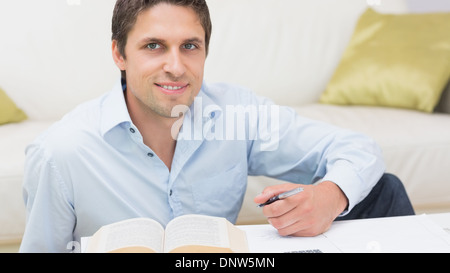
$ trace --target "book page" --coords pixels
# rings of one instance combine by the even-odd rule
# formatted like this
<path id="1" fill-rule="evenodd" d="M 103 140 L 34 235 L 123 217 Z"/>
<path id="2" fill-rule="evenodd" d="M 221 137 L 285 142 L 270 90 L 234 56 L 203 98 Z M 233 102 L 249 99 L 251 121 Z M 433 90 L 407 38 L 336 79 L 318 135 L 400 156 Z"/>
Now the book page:
<path id="1" fill-rule="evenodd" d="M 164 230 L 162 226 L 157 222 L 151 219 L 139 218 L 135 218 L 107 225 L 99 229 L 92 237 L 87 248 L 87 252 L 163 252 Z"/>
<path id="2" fill-rule="evenodd" d="M 210 251 L 209 247 L 217 248 L 216 251 L 223 252 L 229 251 L 230 246 L 226 222 L 225 218 L 197 215 L 184 215 L 174 219 L 166 226 L 165 249 L 166 252 L 176 251 L 185 252 L 208 252 Z"/>

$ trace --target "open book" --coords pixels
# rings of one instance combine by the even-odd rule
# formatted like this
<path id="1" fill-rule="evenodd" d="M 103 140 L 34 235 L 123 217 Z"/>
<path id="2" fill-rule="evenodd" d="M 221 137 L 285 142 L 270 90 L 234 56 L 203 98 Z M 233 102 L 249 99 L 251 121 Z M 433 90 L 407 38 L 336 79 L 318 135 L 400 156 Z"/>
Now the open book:
<path id="1" fill-rule="evenodd" d="M 103 226 L 90 238 L 85 252 L 103 252 L 119 253 L 132 252 L 136 253 L 140 252 L 149 253 L 163 252 L 182 253 L 212 253 L 210 252 L 223 253 L 232 252 L 239 253 L 248 252 L 248 246 L 245 232 L 236 227 L 224 218 L 199 215 L 184 215 L 171 220 L 164 229 L 162 225 L 156 221 L 148 218 L 136 218 L 122 221 Z"/>

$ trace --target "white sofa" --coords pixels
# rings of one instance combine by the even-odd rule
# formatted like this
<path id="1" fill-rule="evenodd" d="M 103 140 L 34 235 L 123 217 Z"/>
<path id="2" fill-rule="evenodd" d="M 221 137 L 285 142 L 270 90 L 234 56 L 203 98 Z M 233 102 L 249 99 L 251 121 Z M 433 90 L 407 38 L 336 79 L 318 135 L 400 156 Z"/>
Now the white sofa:
<path id="1" fill-rule="evenodd" d="M 337 66 L 358 18 L 367 7 L 367 2 L 375 4 L 374 8 L 384 12 L 402 13 L 407 11 L 404 1 L 384 0 L 376 1 L 354 0 L 301 0 L 208 0 L 213 23 L 213 32 L 204 80 L 209 82 L 222 81 L 236 83 L 251 88 L 257 93 L 271 98 L 277 103 L 294 107 L 300 114 L 366 133 L 374 138 L 382 147 L 388 171 L 401 177 L 416 209 L 421 211 L 436 208 L 450 210 L 450 95 L 442 96 L 441 107 L 446 113 L 423 113 L 418 111 L 376 107 L 323 105 L 317 102 Z M 115 0 L 69 1 L 53 0 L 39 1 L 0 1 L 0 31 L 2 38 L 0 45 L 0 85 L 30 118 L 24 122 L 0 126 L 0 242 L 19 241 L 24 230 L 25 214 L 21 191 L 25 146 L 41 132 L 78 104 L 107 92 L 113 85 L 120 75 L 112 60 L 110 50 L 110 22 Z M 243 224 L 265 222 L 264 218 L 251 199 L 266 186 L 280 181 L 259 177 L 250 177 L 245 202 L 237 223 Z"/>

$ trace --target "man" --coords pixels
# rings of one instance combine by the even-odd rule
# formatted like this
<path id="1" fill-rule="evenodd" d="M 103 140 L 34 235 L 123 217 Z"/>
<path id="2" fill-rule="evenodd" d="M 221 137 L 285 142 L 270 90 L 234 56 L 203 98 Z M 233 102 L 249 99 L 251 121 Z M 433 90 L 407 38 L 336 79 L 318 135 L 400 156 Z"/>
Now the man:
<path id="1" fill-rule="evenodd" d="M 379 149 L 373 141 L 364 136 L 300 117 L 292 109 L 275 106 L 269 101 L 239 87 L 223 84 L 210 85 L 203 83 L 203 73 L 211 32 L 211 24 L 206 3 L 201 0 L 117 0 L 112 25 L 112 52 L 115 63 L 122 72 L 121 82 L 110 92 L 100 98 L 81 105 L 35 140 L 27 149 L 27 159 L 25 168 L 24 197 L 28 212 L 26 229 L 21 247 L 22 252 L 67 252 L 84 236 L 90 236 L 103 225 L 132 217 L 150 217 L 165 225 L 171 218 L 192 213 L 222 216 L 234 223 L 241 207 L 246 187 L 247 175 L 265 175 L 293 182 L 266 188 L 254 201 L 259 204 L 278 194 L 303 185 L 303 192 L 263 207 L 262 212 L 281 235 L 314 236 L 327 230 L 335 219 L 413 214 L 413 210 L 400 182 L 392 176 L 383 176 L 384 168 Z M 236 117 L 237 109 L 245 109 L 243 119 Z"/>

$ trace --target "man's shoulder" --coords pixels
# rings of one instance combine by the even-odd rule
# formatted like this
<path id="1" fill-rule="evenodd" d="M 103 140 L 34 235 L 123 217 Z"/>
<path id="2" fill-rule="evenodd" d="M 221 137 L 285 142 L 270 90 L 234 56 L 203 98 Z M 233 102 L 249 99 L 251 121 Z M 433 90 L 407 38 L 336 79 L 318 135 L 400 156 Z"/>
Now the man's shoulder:
<path id="1" fill-rule="evenodd" d="M 58 121 L 55 123 L 54 130 L 56 132 L 62 129 L 65 130 L 73 131 L 73 130 L 77 131 L 81 129 L 95 129 L 98 125 L 99 120 L 101 116 L 101 107 L 104 96 L 81 103 L 72 110 L 65 115 Z"/>
<path id="2" fill-rule="evenodd" d="M 229 101 L 241 101 L 250 100 L 256 96 L 253 91 L 248 88 L 241 85 L 231 83 L 219 82 L 214 83 L 203 83 L 202 91 L 214 101 L 220 101 L 224 100 Z"/>
<path id="3" fill-rule="evenodd" d="M 221 105 L 227 104 L 234 105 L 239 104 L 243 105 L 254 104 L 272 104 L 273 102 L 268 98 L 260 96 L 251 89 L 242 85 L 231 83 L 218 82 L 216 83 L 204 83 L 202 88 L 202 92 L 210 98 L 215 103 Z"/>
<path id="4" fill-rule="evenodd" d="M 98 131 L 100 121 L 101 113 L 100 107 L 103 96 L 102 97 L 82 103 L 66 114 L 59 120 L 54 123 L 37 137 L 30 146 L 38 146 L 43 149 L 48 150 L 60 150 L 63 148 L 74 147 L 76 142 L 81 142 L 90 135 L 96 134 Z"/>

